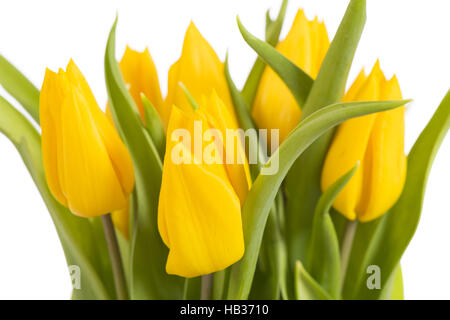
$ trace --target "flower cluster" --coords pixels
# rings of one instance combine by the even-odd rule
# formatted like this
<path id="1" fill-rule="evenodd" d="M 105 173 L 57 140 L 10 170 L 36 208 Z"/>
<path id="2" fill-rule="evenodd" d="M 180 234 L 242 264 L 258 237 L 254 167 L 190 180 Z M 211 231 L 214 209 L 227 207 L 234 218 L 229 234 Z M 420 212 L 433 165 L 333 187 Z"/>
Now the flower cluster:
<path id="1" fill-rule="evenodd" d="M 20 102 L 41 128 L 41 136 L 28 120 L 4 100 L 0 100 L 0 128 L 16 145 L 42 194 L 58 230 L 69 265 L 78 265 L 87 272 L 80 289 L 74 289 L 74 298 L 91 299 L 161 298 L 270 299 L 355 299 L 402 298 L 400 259 L 413 235 L 419 218 L 426 179 L 435 151 L 447 130 L 450 116 L 450 96 L 446 97 L 408 155 L 404 151 L 405 105 L 397 78 L 386 79 L 378 61 L 368 75 L 363 70 L 345 93 L 348 73 L 365 21 L 365 0 L 352 0 L 340 26 L 331 42 L 324 23 L 316 19 L 310 21 L 300 9 L 285 39 L 278 40 L 287 4 L 284 0 L 276 20 L 267 19 L 266 41 L 257 39 L 237 20 L 243 37 L 259 56 L 242 91 L 237 89 L 228 70 L 228 61 L 223 62 L 192 22 L 187 29 L 180 58 L 169 68 L 167 97 L 163 98 L 155 65 L 148 49 L 139 52 L 127 47 L 119 63 L 115 57 L 115 23 L 108 39 L 105 58 L 105 78 L 109 96 L 105 113 L 99 106 L 85 78 L 71 59 L 65 71 L 47 71 L 40 92 L 8 62 L 1 57 L 0 68 L 6 70 L 0 77 L 0 83 Z M 366 285 L 367 268 L 375 264 L 383 273 L 372 286 Z M 98 227 L 98 219 L 103 220 L 103 229 Z"/>

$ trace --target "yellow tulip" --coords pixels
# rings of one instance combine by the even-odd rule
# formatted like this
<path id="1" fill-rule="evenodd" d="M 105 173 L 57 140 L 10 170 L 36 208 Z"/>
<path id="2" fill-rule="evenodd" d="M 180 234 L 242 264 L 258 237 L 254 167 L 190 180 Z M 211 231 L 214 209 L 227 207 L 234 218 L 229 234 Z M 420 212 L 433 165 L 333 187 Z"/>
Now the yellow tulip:
<path id="1" fill-rule="evenodd" d="M 191 22 L 187 30 L 184 40 L 181 57 L 171 67 L 169 71 L 168 82 L 168 93 L 165 102 L 167 112 L 163 116 L 163 121 L 167 124 L 172 106 L 175 105 L 186 112 L 192 112 L 192 108 L 184 92 L 179 84 L 180 82 L 188 89 L 195 101 L 200 101 L 202 95 L 209 96 L 214 89 L 220 98 L 226 105 L 230 114 L 235 115 L 224 72 L 224 65 L 219 59 L 213 49 L 200 33 L 193 23 Z"/>
<path id="2" fill-rule="evenodd" d="M 259 128 L 264 129 L 279 129 L 279 135 L 281 143 L 291 131 L 295 128 L 299 121 L 301 116 L 301 111 L 293 96 L 282 80 L 278 76 L 270 67 L 267 67 L 262 76 L 255 98 L 253 106 L 252 113 L 254 119 Z M 321 65 L 329 46 L 329 41 L 325 25 L 316 18 L 312 21 L 307 20 L 304 14 L 303 10 L 299 10 L 296 16 L 293 24 L 286 38 L 277 45 L 276 49 L 314 79 L 317 75 Z"/>
<path id="3" fill-rule="evenodd" d="M 40 119 L 42 131 L 42 150 L 45 173 L 50 190 L 58 201 L 69 208 L 74 214 L 85 217 L 92 217 L 109 213 L 125 207 L 129 196 L 134 186 L 134 177 L 132 161 L 127 149 L 119 137 L 113 126 L 99 107 L 85 79 L 73 61 L 71 59 L 65 71 L 61 69 L 57 74 L 47 69 L 40 96 Z"/>
<path id="4" fill-rule="evenodd" d="M 404 151 L 404 106 L 396 109 L 349 120 L 340 125 L 330 146 L 323 168 L 321 185 L 323 191 L 350 169 L 359 161 L 360 165 L 355 174 L 336 199 L 333 206 L 350 220 L 358 219 L 363 222 L 372 220 L 382 215 L 394 205 L 402 191 L 406 175 L 406 157 Z M 395 76 L 388 81 L 381 70 L 378 61 L 368 77 L 362 71 L 344 98 L 345 101 L 361 101 L 392 100 L 401 99 L 402 97 L 398 82 Z"/>
<path id="5" fill-rule="evenodd" d="M 161 116 L 164 114 L 165 110 L 160 88 L 156 67 L 150 54 L 148 48 L 141 52 L 134 50 L 127 46 L 119 65 L 124 82 L 128 85 L 129 92 L 137 106 L 139 113 L 144 124 L 145 122 L 144 108 L 142 103 L 141 94 L 144 94 L 155 107 Z M 113 223 L 119 230 L 126 239 L 129 239 L 129 206 L 128 204 L 123 208 L 112 212 Z M 108 104 L 106 108 L 106 113 L 112 124 L 113 122 Z"/>
<path id="6" fill-rule="evenodd" d="M 249 186 L 248 164 L 229 167 L 220 162 L 220 151 L 223 146 L 223 140 L 215 140 L 207 144 L 203 143 L 201 150 L 196 150 L 190 139 L 179 135 L 176 129 L 184 129 L 197 140 L 199 133 L 203 138 L 214 125 L 219 132 L 230 126 L 234 126 L 223 102 L 214 94 L 208 99 L 203 99 L 204 103 L 195 111 L 186 112 L 174 106 L 172 110 L 168 127 L 167 141 L 158 211 L 158 228 L 164 242 L 170 249 L 166 267 L 166 272 L 186 277 L 193 277 L 219 271 L 238 261 L 244 253 L 244 243 L 241 216 L 241 205 L 237 191 L 243 198 Z M 203 158 L 204 154 L 211 154 L 213 162 Z M 186 158 L 185 162 L 174 161 L 174 157 Z M 201 121 L 201 130 L 195 127 L 195 121 Z M 212 153 L 206 153 L 212 144 Z"/>
<path id="7" fill-rule="evenodd" d="M 137 106 L 142 120 L 145 124 L 144 108 L 142 103 L 141 94 L 144 94 L 155 107 L 162 118 L 165 111 L 163 99 L 161 93 L 156 67 L 150 54 L 148 48 L 141 52 L 134 50 L 127 46 L 124 54 L 119 64 L 122 76 L 128 88 L 129 92 Z M 111 121 L 112 119 L 109 108 L 107 105 L 106 112 Z"/>

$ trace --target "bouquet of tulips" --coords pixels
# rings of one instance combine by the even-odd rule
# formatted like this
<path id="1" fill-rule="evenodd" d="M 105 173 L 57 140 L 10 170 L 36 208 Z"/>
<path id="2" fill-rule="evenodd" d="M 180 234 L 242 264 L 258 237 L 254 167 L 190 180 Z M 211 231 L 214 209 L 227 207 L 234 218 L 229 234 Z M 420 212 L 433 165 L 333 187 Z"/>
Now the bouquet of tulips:
<path id="1" fill-rule="evenodd" d="M 317 19 L 310 21 L 300 9 L 285 39 L 278 41 L 287 6 L 284 0 L 275 21 L 267 15 L 265 41 L 256 38 L 237 20 L 242 37 L 259 55 L 242 90 L 236 87 L 229 72 L 227 59 L 223 63 L 192 22 L 187 30 L 180 59 L 170 67 L 167 98 L 163 99 L 155 66 L 148 50 L 137 52 L 128 47 L 118 64 L 115 49 L 116 20 L 107 40 L 104 64 L 108 100 L 105 112 L 99 107 L 84 76 L 73 61 L 57 72 L 47 69 L 40 91 L 4 58 L 0 56 L 0 83 L 23 107 L 30 117 L 24 115 L 0 96 L 0 129 L 16 147 L 42 196 L 52 218 L 64 250 L 73 284 L 72 299 L 403 299 L 403 290 L 400 260 L 418 225 L 427 178 L 435 155 L 450 125 L 450 93 L 446 96 L 408 154 L 404 150 L 404 110 L 409 100 L 403 100 L 397 77 L 386 79 L 378 61 L 368 74 L 362 71 L 345 93 L 347 78 L 366 19 L 365 0 L 351 0 L 334 38 L 329 40 L 325 24 Z"/>

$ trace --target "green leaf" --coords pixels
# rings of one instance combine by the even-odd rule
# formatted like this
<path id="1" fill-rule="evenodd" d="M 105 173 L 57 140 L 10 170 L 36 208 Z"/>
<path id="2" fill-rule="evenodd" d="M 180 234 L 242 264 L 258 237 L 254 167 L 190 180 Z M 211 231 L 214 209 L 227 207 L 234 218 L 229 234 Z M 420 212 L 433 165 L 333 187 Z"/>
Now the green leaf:
<path id="1" fill-rule="evenodd" d="M 334 298 L 339 298 L 340 284 L 340 259 L 339 244 L 336 232 L 332 221 L 329 212 L 332 204 L 339 193 L 345 186 L 354 174 L 358 166 L 357 165 L 331 185 L 321 196 L 317 205 L 314 216 L 313 225 L 309 246 L 307 264 L 307 269 L 313 278 Z"/>
<path id="2" fill-rule="evenodd" d="M 111 30 L 107 44 L 105 56 L 105 77 L 111 111 L 114 121 L 131 155 L 135 169 L 137 201 L 135 227 L 132 239 L 132 272 L 131 297 L 135 299 L 179 299 L 183 296 L 184 278 L 168 275 L 165 270 L 165 265 L 168 254 L 168 250 L 162 241 L 157 228 L 157 217 L 158 201 L 162 175 L 162 167 L 156 147 L 141 125 L 141 121 L 136 112 L 137 108 L 124 83 L 115 56 L 115 40 L 116 20 Z"/>
<path id="3" fill-rule="evenodd" d="M 403 292 L 403 279 L 402 274 L 401 267 L 402 266 L 398 265 L 395 272 L 391 275 L 385 286 L 381 289 L 381 293 L 379 297 L 380 300 L 402 300 L 404 299 Z"/>
<path id="4" fill-rule="evenodd" d="M 260 80 L 262 76 L 266 65 L 262 59 L 258 57 L 255 62 L 250 72 L 248 77 L 242 90 L 242 95 L 248 105 L 248 106 L 252 106 L 254 101 L 259 84 Z M 274 47 L 277 45 L 281 31 L 285 16 L 288 2 L 287 0 L 283 0 L 279 13 L 276 20 L 271 20 L 270 15 L 268 10 L 266 16 L 266 42 L 270 45 Z"/>
<path id="5" fill-rule="evenodd" d="M 266 225 L 266 229 L 263 238 L 263 245 L 266 249 L 268 261 L 267 261 L 270 266 L 270 276 L 272 283 L 272 290 L 271 299 L 279 299 L 280 293 L 282 297 L 287 298 L 287 254 L 286 245 L 280 229 L 277 210 L 276 210 L 274 205 L 271 210 Z"/>
<path id="6" fill-rule="evenodd" d="M 144 109 L 145 121 L 145 128 L 149 134 L 151 139 L 155 146 L 161 159 L 165 158 L 164 157 L 165 151 L 165 143 L 166 139 L 165 135 L 164 126 L 162 121 L 156 109 L 150 101 L 143 94 L 141 96 Z"/>
<path id="7" fill-rule="evenodd" d="M 229 90 L 240 126 L 242 128 L 245 130 L 251 129 L 256 130 L 256 126 L 251 115 L 248 105 L 242 94 L 239 91 L 233 81 L 230 74 L 229 70 L 228 53 L 225 60 L 224 70 Z"/>
<path id="8" fill-rule="evenodd" d="M 213 282 L 212 299 L 215 300 L 222 300 L 226 298 L 226 292 L 228 288 L 229 273 L 229 268 L 226 268 L 226 269 L 216 272 L 213 275 Z"/>
<path id="9" fill-rule="evenodd" d="M 37 131 L 26 118 L 4 99 L 0 96 L 0 131 L 8 137 L 17 149 L 21 156 L 48 209 L 58 234 L 69 266 L 75 265 L 80 267 L 81 275 L 81 290 L 74 289 L 74 298 L 83 299 L 111 299 L 115 297 L 111 270 L 108 261 L 106 242 L 102 233 L 96 233 L 94 225 L 87 219 L 76 216 L 54 199 L 49 189 L 45 176 L 42 160 L 41 145 L 41 139 Z"/>
<path id="10" fill-rule="evenodd" d="M 374 112 L 385 111 L 403 105 L 405 101 L 400 101 L 387 101 L 340 103 L 323 108 L 302 121 L 291 133 L 265 165 L 263 169 L 266 175 L 260 174 L 255 181 L 247 196 L 242 209 L 243 225 L 245 245 L 245 252 L 243 258 L 232 266 L 228 299 L 243 299 L 247 298 L 251 285 L 263 234 L 269 212 L 279 188 L 288 171 L 298 156 L 322 134 L 332 127 L 348 119 Z M 275 173 L 271 169 L 277 169 Z M 269 175 L 267 173 L 274 173 Z"/>
<path id="11" fill-rule="evenodd" d="M 347 228 L 347 225 L 349 221 L 340 213 L 332 207 L 331 209 L 330 207 L 330 216 L 333 222 L 334 227 L 337 235 L 339 243 L 342 244 L 342 242 L 344 238 L 345 232 Z"/>
<path id="12" fill-rule="evenodd" d="M 394 276 L 393 287 L 391 291 L 391 300 L 404 300 L 404 295 L 403 278 L 401 266 L 400 265 L 397 267 L 397 271 L 394 274 Z"/>
<path id="13" fill-rule="evenodd" d="M 397 202 L 384 216 L 371 222 L 358 224 L 351 252 L 349 266 L 344 285 L 344 298 L 373 299 L 378 299 L 382 290 L 368 290 L 365 284 L 366 268 L 370 265 L 378 265 L 382 271 L 381 283 L 382 289 L 390 277 L 395 271 L 400 259 L 414 234 L 420 219 L 427 178 L 436 154 L 442 141 L 450 127 L 450 90 L 415 143 L 408 156 L 406 181 L 402 194 Z"/>
<path id="14" fill-rule="evenodd" d="M 286 211 L 286 227 L 289 263 L 292 272 L 296 260 L 306 261 L 306 251 L 310 237 L 315 207 L 321 194 L 320 181 L 323 164 L 328 148 L 334 133 L 334 128 L 324 134 L 301 155 L 292 167 L 285 181 L 285 191 L 287 200 Z M 302 111 L 302 119 L 306 118 L 313 112 L 319 110 L 324 106 L 341 101 L 344 92 L 348 74 L 351 66 L 354 54 L 366 20 L 364 0 L 352 0 L 350 3 L 323 62 L 318 75 L 312 87 Z"/>
<path id="15" fill-rule="evenodd" d="M 186 279 L 184 287 L 183 300 L 200 300 L 201 296 L 201 287 L 202 277 L 196 277 L 194 278 L 190 278 Z"/>
<path id="16" fill-rule="evenodd" d="M 7 60 L 0 54 L 0 83 L 7 92 L 17 100 L 32 117 L 39 125 L 39 90 L 18 70 Z"/>
<path id="17" fill-rule="evenodd" d="M 305 269 L 300 261 L 297 260 L 295 270 L 295 294 L 297 300 L 332 300 L 332 298 L 312 277 Z"/>
<path id="18" fill-rule="evenodd" d="M 278 300 L 281 294 L 282 298 L 287 298 L 286 286 L 287 276 L 287 257 L 285 245 L 277 219 L 278 215 L 274 206 L 272 206 L 265 228 L 260 250 L 258 264 L 255 270 L 255 279 L 253 282 L 249 298 L 251 300 Z"/>
<path id="19" fill-rule="evenodd" d="M 263 238 L 263 242 L 260 254 L 260 264 L 266 264 L 266 268 L 258 268 L 255 275 L 261 279 L 260 286 L 253 288 L 254 295 L 250 298 L 264 299 L 278 299 L 280 290 L 285 298 L 287 296 L 286 287 L 286 273 L 287 265 L 286 261 L 287 257 L 286 248 L 277 219 L 275 204 L 271 210 L 264 234 Z M 240 125 L 244 130 L 256 133 L 257 129 L 250 114 L 250 111 L 243 96 L 237 89 L 229 74 L 228 57 L 225 60 L 225 74 L 232 99 Z M 253 156 L 246 155 L 251 159 L 257 159 L 256 163 L 250 163 L 250 168 L 252 181 L 256 179 L 260 172 L 260 170 L 266 161 L 266 157 L 259 146 L 259 137 L 256 137 L 257 143 L 249 145 L 247 152 Z"/>
<path id="20" fill-rule="evenodd" d="M 267 10 L 266 15 L 266 30 L 265 38 L 266 42 L 272 46 L 275 46 L 278 42 L 281 31 L 283 24 L 287 8 L 288 0 L 283 0 L 278 14 L 275 20 L 271 20 L 269 10 Z"/>
<path id="21" fill-rule="evenodd" d="M 291 92 L 296 100 L 299 107 L 304 104 L 311 88 L 313 81 L 310 76 L 298 67 L 269 44 L 255 37 L 246 30 L 238 18 L 237 19 L 238 25 L 241 33 L 244 39 L 257 53 L 263 60 L 266 63 L 275 71 L 284 82 Z"/>
<path id="22" fill-rule="evenodd" d="M 246 131 L 256 133 L 257 128 L 251 116 L 249 108 L 243 96 L 236 87 L 231 77 L 229 70 L 228 55 L 226 56 L 224 69 L 225 75 L 230 93 L 239 123 L 241 128 Z M 249 144 L 247 158 L 250 159 L 257 159 L 256 163 L 249 163 L 251 175 L 253 180 L 258 176 L 260 169 L 264 164 L 267 160 L 265 155 L 264 155 L 259 147 L 259 140 L 257 144 Z M 258 140 L 259 136 L 254 138 Z"/>

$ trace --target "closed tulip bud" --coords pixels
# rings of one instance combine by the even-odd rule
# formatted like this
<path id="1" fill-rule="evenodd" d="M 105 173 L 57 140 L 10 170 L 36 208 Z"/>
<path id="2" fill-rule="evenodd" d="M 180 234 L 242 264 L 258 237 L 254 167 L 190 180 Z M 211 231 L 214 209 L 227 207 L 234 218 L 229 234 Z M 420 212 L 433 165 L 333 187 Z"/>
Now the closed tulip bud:
<path id="1" fill-rule="evenodd" d="M 402 191 L 406 175 L 406 157 L 404 151 L 404 107 L 399 108 L 349 120 L 340 125 L 337 130 L 326 157 L 322 174 L 322 190 L 326 190 L 331 184 L 348 171 L 359 161 L 360 165 L 355 174 L 346 186 L 337 197 L 333 205 L 338 211 L 351 220 L 357 219 L 363 222 L 372 220 L 386 213 L 396 202 Z M 362 71 L 344 98 L 345 101 L 397 100 L 402 98 L 400 89 L 396 76 L 387 81 L 377 62 L 368 78 Z"/>
<path id="2" fill-rule="evenodd" d="M 224 63 L 221 62 L 213 49 L 200 33 L 193 23 L 191 22 L 187 30 L 184 40 L 181 57 L 171 67 L 169 71 L 168 82 L 168 93 L 165 102 L 166 108 L 169 112 L 174 104 L 185 112 L 192 112 L 192 108 L 186 96 L 179 84 L 180 82 L 188 89 L 192 96 L 196 101 L 200 101 L 202 95 L 209 96 L 214 89 L 219 97 L 225 104 L 231 114 L 235 117 L 234 111 L 226 80 L 224 73 Z M 164 122 L 167 123 L 169 114 L 165 114 L 163 118 Z"/>
<path id="3" fill-rule="evenodd" d="M 162 97 L 156 68 L 152 58 L 147 48 L 142 52 L 134 50 L 127 46 L 124 54 L 119 64 L 122 76 L 135 103 L 138 109 L 139 114 L 144 124 L 145 120 L 144 109 L 141 97 L 141 93 L 145 95 L 155 107 L 162 118 L 165 111 L 164 104 Z M 112 212 L 112 218 L 114 224 L 126 239 L 129 239 L 129 203 L 123 208 Z M 106 113 L 112 124 L 113 121 L 108 104 L 106 108 Z"/>
<path id="4" fill-rule="evenodd" d="M 57 74 L 47 69 L 40 96 L 40 119 L 42 131 L 42 144 L 43 162 L 47 181 L 50 189 L 55 198 L 62 204 L 68 207 L 74 214 L 84 217 L 92 217 L 105 214 L 125 207 L 129 196 L 134 186 L 134 175 L 132 161 L 127 149 L 119 137 L 113 126 L 99 107 L 85 79 L 72 60 L 68 64 L 66 72 L 61 69 Z"/>
<path id="5" fill-rule="evenodd" d="M 221 163 L 219 156 L 223 141 L 219 139 L 205 144 L 198 150 L 195 146 L 199 140 L 211 133 L 211 125 L 216 123 L 220 132 L 230 116 L 225 114 L 220 114 L 224 118 L 215 118 L 217 114 L 226 110 L 222 102 L 214 106 L 208 104 L 217 102 L 217 96 L 213 96 L 206 105 L 193 112 L 186 112 L 174 106 L 171 115 L 168 127 L 167 142 L 163 171 L 162 183 L 159 201 L 158 226 L 161 237 L 170 250 L 166 266 L 166 272 L 186 277 L 193 277 L 207 274 L 224 269 L 240 259 L 244 251 L 244 243 L 241 216 L 241 205 L 234 186 L 239 192 L 248 187 L 248 168 L 228 168 Z M 212 156 L 208 159 L 203 157 L 208 154 Z M 175 160 L 179 156 L 183 161 Z M 238 172 L 243 175 L 239 179 Z M 195 138 L 192 144 L 190 138 Z M 178 130 L 184 130 L 184 134 Z"/>
<path id="6" fill-rule="evenodd" d="M 259 128 L 264 129 L 279 129 L 279 135 L 281 143 L 286 137 L 297 125 L 301 116 L 301 110 L 293 96 L 286 85 L 270 67 L 266 67 L 262 77 L 255 98 L 252 113 L 254 119 Z M 314 79 L 317 75 L 321 65 L 329 46 L 329 41 L 326 29 L 323 22 L 319 22 L 317 18 L 312 21 L 308 21 L 302 10 L 299 10 L 296 16 L 293 24 L 286 38 L 277 45 L 276 49 Z"/>
<path id="7" fill-rule="evenodd" d="M 145 124 L 144 108 L 142 103 L 141 94 L 144 94 L 155 107 L 162 118 L 166 111 L 164 105 L 157 73 L 157 71 L 152 58 L 147 47 L 143 52 L 141 52 L 134 50 L 127 46 L 124 54 L 119 64 L 122 76 L 128 88 L 129 92 L 137 106 L 142 120 Z M 112 119 L 109 108 L 107 105 L 106 112 L 110 119 Z"/>

